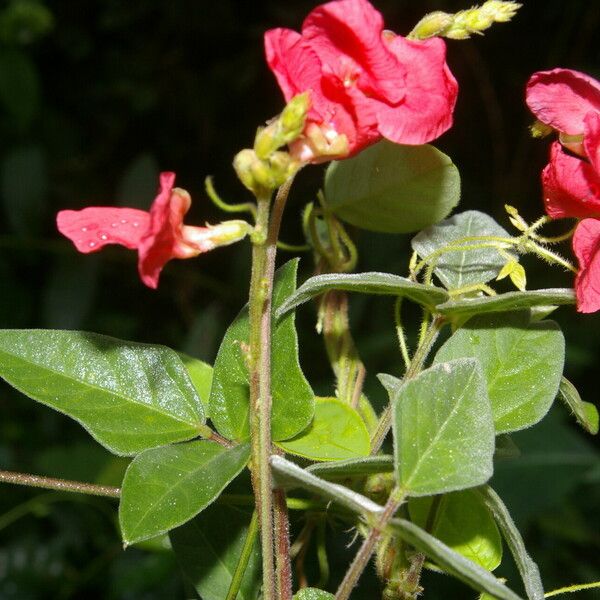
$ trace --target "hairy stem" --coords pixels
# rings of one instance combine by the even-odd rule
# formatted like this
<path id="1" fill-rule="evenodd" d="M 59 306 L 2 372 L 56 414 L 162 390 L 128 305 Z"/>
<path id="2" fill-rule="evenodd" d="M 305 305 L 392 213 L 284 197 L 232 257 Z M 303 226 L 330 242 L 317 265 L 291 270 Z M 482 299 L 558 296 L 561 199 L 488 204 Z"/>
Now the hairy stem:
<path id="1" fill-rule="evenodd" d="M 352 592 L 371 557 L 375 549 L 377 543 L 382 533 L 385 529 L 406 497 L 405 492 L 396 487 L 392 492 L 383 510 L 370 530 L 354 559 L 342 582 L 339 587 L 335 597 L 338 600 L 347 600 Z"/>
<path id="2" fill-rule="evenodd" d="M 280 188 L 271 211 L 269 197 L 258 197 L 257 221 L 253 237 L 252 272 L 250 288 L 249 307 L 250 331 L 248 356 L 249 360 L 252 452 L 252 476 L 261 536 L 263 575 L 263 600 L 275 600 L 276 596 L 275 553 L 272 477 L 269 460 L 272 451 L 271 428 L 272 397 L 271 392 L 271 340 L 273 284 L 278 235 L 283 211 L 292 182 L 291 178 Z"/>
<path id="3" fill-rule="evenodd" d="M 0 482 L 10 483 L 20 485 L 62 491 L 78 493 L 90 495 L 119 498 L 120 494 L 120 489 L 116 487 L 92 484 L 80 482 L 47 477 L 15 472 L 4 471 L 0 471 Z"/>
<path id="4" fill-rule="evenodd" d="M 433 345 L 435 342 L 444 323 L 444 318 L 438 315 L 432 321 L 415 353 L 403 378 L 404 382 L 416 376 L 421 370 Z M 377 428 L 373 434 L 371 441 L 371 454 L 376 454 L 380 449 L 391 426 L 392 412 L 391 401 L 384 410 L 380 418 Z"/>

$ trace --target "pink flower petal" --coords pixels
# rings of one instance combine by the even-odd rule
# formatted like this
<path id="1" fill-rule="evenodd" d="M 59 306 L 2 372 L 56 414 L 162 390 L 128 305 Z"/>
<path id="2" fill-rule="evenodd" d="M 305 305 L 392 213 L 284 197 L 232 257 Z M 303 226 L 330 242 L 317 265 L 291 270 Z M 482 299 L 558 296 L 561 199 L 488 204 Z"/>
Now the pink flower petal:
<path id="1" fill-rule="evenodd" d="M 396 107 L 380 103 L 376 112 L 379 132 L 386 138 L 397 143 L 416 145 L 426 143 L 438 137 L 452 126 L 453 112 L 458 92 L 458 84 L 446 64 L 446 47 L 443 39 L 435 38 L 422 41 L 406 39 L 397 35 L 389 43 L 391 49 L 402 63 L 408 65 L 404 101 Z"/>
<path id="2" fill-rule="evenodd" d="M 150 209 L 150 223 L 146 233 L 141 240 L 138 248 L 139 252 L 138 268 L 142 281 L 151 288 L 157 288 L 160 273 L 167 262 L 178 255 L 178 242 L 181 238 L 181 231 L 183 224 L 183 218 L 189 209 L 191 202 L 189 195 L 181 190 L 172 190 L 175 182 L 175 174 L 171 172 L 162 172 L 160 176 L 160 187 L 159 192 Z"/>
<path id="3" fill-rule="evenodd" d="M 584 313 L 591 313 L 600 310 L 600 219 L 584 219 L 578 225 L 573 238 L 573 247 L 581 269 L 576 277 L 575 284 L 577 299 L 578 311 Z"/>
<path id="4" fill-rule="evenodd" d="M 553 218 L 583 217 L 600 216 L 600 177 L 589 163 L 584 160 L 570 155 L 564 150 L 559 142 L 554 142 L 551 147 L 550 161 L 542 173 L 542 180 L 545 206 L 547 214 Z"/>
<path id="5" fill-rule="evenodd" d="M 555 69 L 550 71 L 535 73 L 529 80 L 526 90 L 526 102 L 530 109 L 539 120 L 559 131 L 571 135 L 578 135 L 584 132 L 584 120 L 589 111 L 600 111 L 600 83 L 582 72 L 566 69 Z"/>
<path id="6" fill-rule="evenodd" d="M 600 112 L 588 112 L 584 119 L 584 147 L 586 154 L 595 170 L 600 176 Z"/>
<path id="7" fill-rule="evenodd" d="M 79 252 L 86 253 L 96 252 L 108 244 L 117 244 L 132 249 L 137 248 L 150 223 L 150 217 L 147 212 L 130 208 L 96 207 L 89 207 L 78 211 L 64 210 L 59 212 L 56 219 L 58 230 L 73 242 Z"/>
<path id="8" fill-rule="evenodd" d="M 305 19 L 302 29 L 302 36 L 309 41 L 322 62 L 348 87 L 355 84 L 366 94 L 394 104 L 400 102 L 404 95 L 406 68 L 397 59 L 384 42 L 382 37 L 383 19 L 380 13 L 366 0 L 337 0 L 317 7 Z"/>

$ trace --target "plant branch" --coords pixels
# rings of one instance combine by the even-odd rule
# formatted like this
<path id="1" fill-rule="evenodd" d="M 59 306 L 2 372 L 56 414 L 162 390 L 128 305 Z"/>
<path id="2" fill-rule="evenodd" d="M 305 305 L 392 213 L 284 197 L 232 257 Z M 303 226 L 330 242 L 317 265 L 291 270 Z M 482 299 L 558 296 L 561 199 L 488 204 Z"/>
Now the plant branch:
<path id="1" fill-rule="evenodd" d="M 405 373 L 403 380 L 406 381 L 416 376 L 421 370 L 433 345 L 439 334 L 445 322 L 444 317 L 437 315 L 432 321 L 414 355 Z M 371 440 L 371 454 L 374 455 L 379 451 L 391 426 L 392 412 L 392 405 L 390 401 L 384 410 L 380 418 L 377 428 L 374 433 Z"/>
<path id="2" fill-rule="evenodd" d="M 347 600 L 352 592 L 371 557 L 375 549 L 377 543 L 383 532 L 393 517 L 400 506 L 405 501 L 406 493 L 402 490 L 396 487 L 390 495 L 382 513 L 377 517 L 375 521 L 339 587 L 335 597 L 336 600 Z"/>
<path id="3" fill-rule="evenodd" d="M 246 535 L 243 547 L 234 573 L 225 600 L 236 600 L 243 580 L 244 575 L 250 559 L 255 541 L 258 533 L 258 515 L 257 510 L 254 510 L 252 516 Z"/>
<path id="4" fill-rule="evenodd" d="M 40 476 L 23 473 L 4 471 L 0 471 L 0 482 L 10 483 L 18 485 L 83 494 L 115 498 L 119 498 L 120 494 L 120 489 L 116 487 L 107 486 Z"/>

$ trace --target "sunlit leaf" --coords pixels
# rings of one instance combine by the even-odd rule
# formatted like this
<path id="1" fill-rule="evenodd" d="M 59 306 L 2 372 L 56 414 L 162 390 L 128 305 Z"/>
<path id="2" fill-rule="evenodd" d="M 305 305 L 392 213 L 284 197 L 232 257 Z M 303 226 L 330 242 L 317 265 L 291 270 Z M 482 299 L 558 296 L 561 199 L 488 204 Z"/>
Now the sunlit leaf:
<path id="1" fill-rule="evenodd" d="M 356 411 L 346 403 L 334 398 L 316 398 L 314 418 L 309 427 L 297 436 L 289 440 L 280 442 L 279 446 L 289 453 L 317 461 L 326 461 L 347 459 L 370 455 L 370 437 L 364 422 Z"/>
<path id="2" fill-rule="evenodd" d="M 494 431 L 492 415 L 481 367 L 476 359 L 460 359 L 435 365 L 399 387 L 391 402 L 394 409 L 393 423 L 396 469 L 398 485 L 413 496 L 431 495 L 476 486 L 488 480 L 493 471 Z"/>
<path id="3" fill-rule="evenodd" d="M 117 454 L 130 455 L 151 448 L 195 437 L 204 421 L 204 414 L 201 402 L 176 352 L 166 347 L 135 343 L 96 334 L 75 331 L 33 330 L 1 330 L 0 335 L 0 376 L 24 394 L 71 417 L 80 423 L 106 448 Z"/>
<path id="4" fill-rule="evenodd" d="M 557 394 L 564 363 L 564 338 L 557 324 L 551 321 L 530 322 L 527 310 L 521 312 L 482 315 L 471 318 L 466 324 L 452 335 L 438 352 L 435 361 L 442 362 L 458 358 L 475 357 L 481 362 L 493 411 L 496 431 L 502 433 L 522 429 L 538 422 L 548 411 Z"/>
<path id="5" fill-rule="evenodd" d="M 237 476 L 247 463 L 250 451 L 248 443 L 227 449 L 209 440 L 199 440 L 146 451 L 136 457 L 128 467 L 122 486 L 119 516 L 123 539 L 127 545 L 168 531 L 188 521 L 214 501 L 228 484 Z"/>

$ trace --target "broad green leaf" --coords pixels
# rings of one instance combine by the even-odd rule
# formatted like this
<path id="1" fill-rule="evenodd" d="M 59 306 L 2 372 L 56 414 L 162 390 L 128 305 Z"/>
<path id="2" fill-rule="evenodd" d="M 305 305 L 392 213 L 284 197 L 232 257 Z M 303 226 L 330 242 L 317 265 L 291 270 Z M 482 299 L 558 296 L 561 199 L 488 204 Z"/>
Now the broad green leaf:
<path id="1" fill-rule="evenodd" d="M 478 211 L 466 211 L 422 231 L 413 238 L 411 244 L 421 259 L 426 259 L 435 252 L 447 246 L 471 244 L 480 244 L 484 242 L 474 240 L 467 242 L 465 238 L 484 236 L 511 237 L 492 217 Z M 507 260 L 495 248 L 478 248 L 470 250 L 457 250 L 443 253 L 436 259 L 434 272 L 443 285 L 450 290 L 488 282 L 497 276 Z M 514 259 L 517 255 L 507 251 Z"/>
<path id="2" fill-rule="evenodd" d="M 517 291 L 500 294 L 493 296 L 485 296 L 474 298 L 464 298 L 456 300 L 451 300 L 438 305 L 435 311 L 451 317 L 472 315 L 491 312 L 504 312 L 536 307 L 545 307 L 575 303 L 575 295 L 573 290 L 569 288 L 558 288 L 554 289 L 547 289 L 533 290 L 521 292 Z"/>
<path id="3" fill-rule="evenodd" d="M 595 405 L 591 403 L 583 401 L 579 393 L 573 384 L 562 376 L 559 388 L 559 396 L 565 403 L 573 413 L 577 421 L 585 430 L 593 435 L 597 434 L 599 429 L 599 416 L 598 411 Z"/>
<path id="4" fill-rule="evenodd" d="M 512 519 L 508 510 L 496 492 L 490 486 L 484 486 L 476 491 L 494 517 L 509 547 L 522 578 L 529 600 L 544 600 L 544 591 L 538 567 L 527 552 L 521 535 Z"/>
<path id="5" fill-rule="evenodd" d="M 343 479 L 351 477 L 359 477 L 374 474 L 392 472 L 394 469 L 393 456 L 389 455 L 378 455 L 361 458 L 310 465 L 306 470 L 311 473 L 319 477 L 326 479 Z"/>
<path id="6" fill-rule="evenodd" d="M 436 511 L 435 518 L 431 524 L 430 533 L 455 551 L 490 571 L 498 567 L 502 559 L 502 543 L 499 531 L 491 514 L 479 495 L 474 490 L 465 490 L 446 494 L 436 499 L 438 505 Z M 430 520 L 429 516 L 434 500 L 431 496 L 424 498 L 410 498 L 408 505 L 409 512 L 412 522 L 424 529 Z"/>
<path id="7" fill-rule="evenodd" d="M 23 51 L 3 48 L 0 51 L 0 103 L 4 109 L 21 129 L 25 129 L 30 126 L 39 109 L 40 103 L 40 86 L 39 77 L 34 63 Z"/>
<path id="8" fill-rule="evenodd" d="M 181 565 L 183 571 L 203 600 L 223 600 L 226 596 L 234 573 L 243 548 L 251 517 L 251 512 L 237 507 L 232 507 L 214 503 L 189 522 L 169 533 L 173 549 Z M 257 536 L 236 600 L 255 600 L 258 596 L 261 584 L 261 571 L 260 544 Z"/>
<path id="9" fill-rule="evenodd" d="M 30 145 L 14 149 L 5 156 L 1 164 L 0 182 L 4 212 L 13 231 L 21 235 L 31 237 L 38 233 L 45 223 L 47 184 L 46 157 L 43 148 L 39 145 Z"/>
<path id="10" fill-rule="evenodd" d="M 477 360 L 468 358 L 434 365 L 400 387 L 392 401 L 395 457 L 398 485 L 412 496 L 425 496 L 477 486 L 488 480 L 493 471 L 494 433 L 492 414 L 481 368 Z"/>
<path id="11" fill-rule="evenodd" d="M 384 139 L 352 158 L 331 163 L 326 172 L 324 188 L 327 206 L 341 219 L 360 228 L 381 232 L 396 233 L 406 233 L 420 230 L 445 218 L 458 203 L 460 196 L 460 175 L 449 157 L 430 145 L 409 146 L 399 145 Z"/>
<path id="12" fill-rule="evenodd" d="M 349 405 L 335 398 L 317 398 L 313 420 L 308 428 L 290 440 L 279 442 L 279 446 L 289 453 L 317 461 L 324 461 L 341 460 L 367 456 L 370 452 L 370 437 L 364 422 L 356 411 Z"/>
<path id="13" fill-rule="evenodd" d="M 202 361 L 182 352 L 178 352 L 180 358 L 185 366 L 189 376 L 201 400 L 207 416 L 209 407 L 208 403 L 212 385 L 213 369 L 210 365 Z"/>
<path id="14" fill-rule="evenodd" d="M 391 525 L 396 531 L 400 537 L 424 554 L 446 572 L 474 588 L 476 590 L 490 593 L 497 600 L 521 600 L 521 598 L 497 579 L 494 575 L 479 565 L 464 557 L 447 546 L 442 542 L 416 525 L 404 519 L 396 518 L 391 520 Z"/>
<path id="15" fill-rule="evenodd" d="M 214 364 L 213 381 L 209 403 L 211 419 L 220 434 L 229 439 L 243 440 L 249 438 L 249 376 L 243 348 L 247 346 L 249 338 L 248 310 L 244 308 L 226 332 Z M 294 321 L 294 314 L 290 313 L 274 325 L 272 337 L 272 434 L 275 441 L 289 439 L 304 430 L 311 422 L 314 410 L 314 394 L 301 370 L 298 357 L 298 344 Z M 296 275 L 298 260 L 291 260 L 276 272 L 273 299 L 273 310 L 276 311 L 295 290 Z"/>
<path id="16" fill-rule="evenodd" d="M 150 450 L 137 456 L 128 467 L 122 486 L 119 517 L 124 543 L 131 544 L 164 533 L 190 520 L 215 500 L 223 490 L 240 472 L 248 462 L 250 450 L 248 443 L 228 448 L 208 440 L 199 440 Z"/>
<path id="17" fill-rule="evenodd" d="M 144 450 L 195 437 L 205 420 L 202 405 L 185 369 L 176 352 L 166 347 L 135 343 L 87 332 L 42 330 L 1 330 L 0 335 L 0 376 L 24 394 L 75 419 L 99 442 L 115 454 L 132 455 Z"/>
<path id="18" fill-rule="evenodd" d="M 446 302 L 450 298 L 444 289 L 413 282 L 406 278 L 386 273 L 374 272 L 348 274 L 331 273 L 314 276 L 303 283 L 279 308 L 276 313 L 276 318 L 279 318 L 291 310 L 317 296 L 331 290 L 337 290 L 370 294 L 400 296 L 407 298 L 432 310 L 437 304 Z"/>
<path id="19" fill-rule="evenodd" d="M 530 323 L 528 311 L 482 315 L 471 318 L 463 327 L 454 333 L 439 350 L 434 362 L 444 362 L 452 359 L 474 357 L 481 362 L 486 380 L 497 434 L 523 429 L 539 422 L 548 411 L 557 394 L 564 364 L 564 338 L 557 324 L 551 321 Z"/>
<path id="20" fill-rule="evenodd" d="M 313 588 L 304 588 L 298 592 L 293 596 L 293 600 L 334 600 L 334 595 L 325 591 L 319 589 Z"/>

